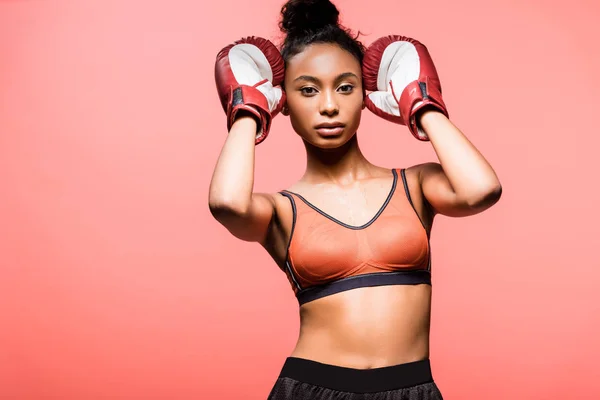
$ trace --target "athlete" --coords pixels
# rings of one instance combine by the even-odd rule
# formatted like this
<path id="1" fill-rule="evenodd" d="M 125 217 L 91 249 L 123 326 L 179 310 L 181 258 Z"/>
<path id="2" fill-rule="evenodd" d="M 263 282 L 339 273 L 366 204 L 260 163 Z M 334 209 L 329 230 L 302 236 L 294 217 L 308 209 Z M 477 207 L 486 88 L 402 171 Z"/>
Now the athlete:
<path id="1" fill-rule="evenodd" d="M 268 398 L 272 400 L 297 399 L 306 400 L 319 399 L 412 400 L 443 399 L 433 378 L 429 358 L 432 259 L 429 239 L 435 215 L 463 217 L 480 213 L 494 205 L 501 197 L 501 185 L 491 165 L 449 118 L 449 112 L 443 99 L 440 79 L 427 48 L 417 40 L 399 35 L 384 36 L 365 48 L 349 30 L 340 24 L 338 8 L 328 0 L 290 0 L 281 8 L 280 28 L 286 35 L 280 50 L 269 40 L 249 36 L 225 47 L 218 55 L 215 70 L 216 86 L 227 117 L 227 134 L 210 183 L 209 204 L 212 215 L 238 239 L 260 243 L 286 275 L 299 304 L 301 323 L 297 345 L 286 359 Z M 302 177 L 288 188 L 272 193 L 253 192 L 255 147 L 270 136 L 272 119 L 281 114 L 288 116 L 294 131 L 302 138 L 306 151 L 306 168 Z M 432 144 L 439 161 L 407 166 L 401 164 L 402 149 L 398 149 L 399 163 L 392 168 L 376 165 L 365 157 L 358 145 L 357 134 L 364 108 L 389 121 L 391 129 L 410 132 L 418 142 Z"/>

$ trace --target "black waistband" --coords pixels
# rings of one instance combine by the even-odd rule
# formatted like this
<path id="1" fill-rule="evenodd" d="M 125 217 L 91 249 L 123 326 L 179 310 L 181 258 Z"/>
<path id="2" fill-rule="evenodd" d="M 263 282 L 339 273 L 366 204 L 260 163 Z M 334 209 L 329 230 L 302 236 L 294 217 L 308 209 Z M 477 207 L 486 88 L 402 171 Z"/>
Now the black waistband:
<path id="1" fill-rule="evenodd" d="M 407 285 L 426 284 L 431 285 L 431 273 L 426 270 L 410 270 L 408 271 L 384 272 L 371 273 L 344 278 L 333 282 L 300 290 L 296 295 L 299 305 L 330 295 L 355 288 L 373 286 L 396 285 Z"/>
<path id="2" fill-rule="evenodd" d="M 361 393 L 377 392 L 405 388 L 426 383 L 433 382 L 429 359 L 390 366 L 370 369 L 358 369 L 326 364 L 306 359 L 294 357 L 287 357 L 279 376 L 293 379 L 302 382 L 341 391 Z"/>

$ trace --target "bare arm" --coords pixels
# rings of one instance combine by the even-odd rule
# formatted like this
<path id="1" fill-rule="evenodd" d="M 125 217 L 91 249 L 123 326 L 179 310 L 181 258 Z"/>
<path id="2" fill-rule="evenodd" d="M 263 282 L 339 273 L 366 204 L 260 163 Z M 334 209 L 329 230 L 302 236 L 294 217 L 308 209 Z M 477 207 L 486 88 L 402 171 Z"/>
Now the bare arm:
<path id="1" fill-rule="evenodd" d="M 463 217 L 479 213 L 489 208 L 499 200 L 502 192 L 502 187 L 492 167 L 484 157 L 457 127 L 442 113 L 435 111 L 426 111 L 422 114 L 420 122 L 426 132 L 438 156 L 440 163 L 430 163 L 422 164 L 419 173 L 423 194 L 435 212 L 452 217 Z"/>
<path id="2" fill-rule="evenodd" d="M 266 236 L 275 211 L 274 199 L 270 195 L 253 193 L 255 149 L 255 137 L 257 130 L 257 121 L 249 115 L 244 115 L 237 118 L 228 134 L 214 170 L 209 189 L 209 207 L 213 216 L 236 237 L 246 241 L 253 241 L 262 242 Z"/>

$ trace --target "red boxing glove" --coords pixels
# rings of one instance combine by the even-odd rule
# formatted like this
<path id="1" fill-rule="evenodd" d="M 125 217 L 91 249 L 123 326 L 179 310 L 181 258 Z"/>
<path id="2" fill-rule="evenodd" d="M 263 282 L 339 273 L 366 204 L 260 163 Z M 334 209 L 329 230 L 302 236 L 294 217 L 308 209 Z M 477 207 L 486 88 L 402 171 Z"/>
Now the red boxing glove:
<path id="1" fill-rule="evenodd" d="M 363 62 L 363 82 L 365 89 L 373 92 L 367 95 L 365 102 L 367 108 L 380 117 L 395 123 L 406 125 L 414 137 L 422 141 L 429 141 L 428 136 L 417 123 L 416 114 L 425 107 L 433 107 L 448 117 L 448 112 L 442 98 L 440 82 L 435 67 L 426 47 L 416 40 L 403 36 L 393 35 L 380 38 L 367 48 Z"/>
<path id="2" fill-rule="evenodd" d="M 262 142 L 268 135 L 273 117 L 280 112 L 285 102 L 285 93 L 278 86 L 283 82 L 284 76 L 285 64 L 278 49 L 268 40 L 258 37 L 245 37 L 224 48 L 218 53 L 215 66 L 215 80 L 221 103 L 227 117 L 227 129 L 230 130 L 238 112 L 242 110 L 249 112 L 255 116 L 258 122 L 258 126 L 255 144 Z"/>

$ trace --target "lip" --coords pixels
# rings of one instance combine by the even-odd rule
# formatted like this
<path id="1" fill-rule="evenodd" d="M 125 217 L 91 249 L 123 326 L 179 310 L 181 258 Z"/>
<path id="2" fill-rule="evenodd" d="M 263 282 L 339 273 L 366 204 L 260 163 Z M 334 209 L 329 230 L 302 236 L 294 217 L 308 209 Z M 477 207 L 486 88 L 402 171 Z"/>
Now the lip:
<path id="1" fill-rule="evenodd" d="M 316 129 L 316 130 L 319 134 L 319 135 L 327 137 L 330 136 L 337 136 L 343 133 L 345 127 L 341 126 L 336 126 L 338 127 L 328 128 L 324 127 Z"/>
<path id="2" fill-rule="evenodd" d="M 346 125 L 340 122 L 328 122 L 326 123 L 322 123 L 320 124 L 315 126 L 315 129 L 326 128 L 335 128 L 342 127 L 342 128 Z"/>
<path id="3" fill-rule="evenodd" d="M 332 122 L 328 123 L 323 123 L 315 126 L 316 131 L 322 136 L 337 136 L 343 133 L 345 126 L 344 124 L 336 122 Z"/>

